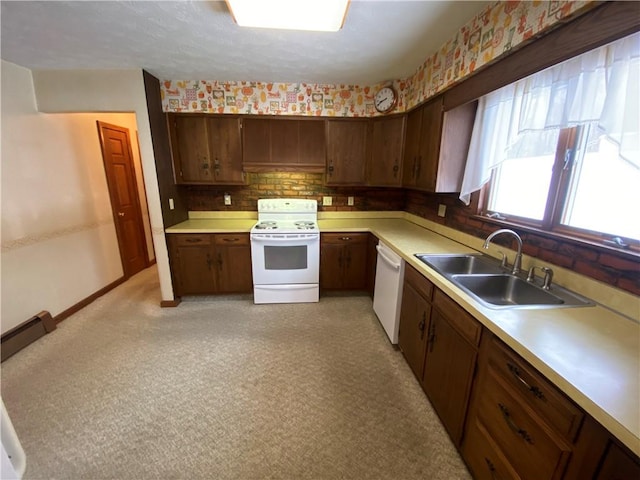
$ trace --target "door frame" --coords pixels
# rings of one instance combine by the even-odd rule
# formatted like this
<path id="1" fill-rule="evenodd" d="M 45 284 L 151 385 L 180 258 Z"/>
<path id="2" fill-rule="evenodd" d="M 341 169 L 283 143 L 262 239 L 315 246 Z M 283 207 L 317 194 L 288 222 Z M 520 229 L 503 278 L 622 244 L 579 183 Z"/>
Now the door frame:
<path id="1" fill-rule="evenodd" d="M 109 195 L 112 214 L 115 226 L 121 263 L 123 270 L 123 275 L 126 280 L 133 275 L 128 270 L 127 264 L 124 256 L 125 248 L 125 237 L 121 229 L 115 205 L 116 203 L 115 198 L 117 194 L 115 188 L 111 183 L 106 159 L 105 142 L 103 132 L 103 128 L 120 131 L 126 135 L 127 143 L 127 147 L 132 165 L 131 174 L 131 180 L 135 186 L 134 192 L 136 197 L 133 199 L 135 206 L 135 213 L 142 240 L 142 245 L 145 263 L 145 268 L 149 267 L 151 263 L 147 246 L 147 239 L 144 231 L 137 179 L 135 169 L 135 163 L 132 151 L 131 139 L 128 128 L 97 120 L 96 122 L 106 179 Z"/>

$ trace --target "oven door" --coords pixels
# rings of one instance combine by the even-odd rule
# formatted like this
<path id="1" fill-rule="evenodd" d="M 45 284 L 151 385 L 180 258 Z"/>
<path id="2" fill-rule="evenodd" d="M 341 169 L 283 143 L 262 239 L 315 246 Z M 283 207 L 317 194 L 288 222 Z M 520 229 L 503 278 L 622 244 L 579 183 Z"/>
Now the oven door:
<path id="1" fill-rule="evenodd" d="M 317 284 L 319 280 L 319 234 L 252 234 L 251 241 L 253 280 L 254 285 L 307 284 Z"/>

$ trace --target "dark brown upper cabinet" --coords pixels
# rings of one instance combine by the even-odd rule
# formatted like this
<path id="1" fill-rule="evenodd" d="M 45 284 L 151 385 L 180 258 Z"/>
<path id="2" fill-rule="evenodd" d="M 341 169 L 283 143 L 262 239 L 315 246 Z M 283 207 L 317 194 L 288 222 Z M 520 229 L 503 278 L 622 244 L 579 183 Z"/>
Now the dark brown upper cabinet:
<path id="1" fill-rule="evenodd" d="M 168 121 L 173 158 L 175 179 L 177 184 L 185 184 L 240 185 L 244 184 L 244 175 L 242 171 L 242 150 L 240 132 L 240 119 L 236 117 L 219 117 L 210 115 L 188 114 L 168 114 Z"/>
<path id="2" fill-rule="evenodd" d="M 326 126 L 326 141 L 327 147 L 326 170 L 326 184 L 338 186 L 365 185 L 366 181 L 365 170 L 368 154 L 369 121 L 365 119 L 328 119 Z"/>
<path id="3" fill-rule="evenodd" d="M 318 119 L 250 118 L 245 117 L 243 121 L 243 170 L 253 172 L 287 170 L 315 172 L 323 172 L 325 164 L 325 129 L 324 120 Z"/>
<path id="4" fill-rule="evenodd" d="M 467 156 L 477 106 L 477 102 L 472 102 L 444 112 L 442 95 L 411 111 L 408 115 L 407 120 L 402 183 L 404 187 L 440 193 L 459 192 Z"/>
<path id="5" fill-rule="evenodd" d="M 371 153 L 367 167 L 367 184 L 371 186 L 390 187 L 402 187 L 403 146 L 404 148 L 405 116 L 395 116 L 393 117 L 381 117 L 371 120 L 370 137 Z"/>

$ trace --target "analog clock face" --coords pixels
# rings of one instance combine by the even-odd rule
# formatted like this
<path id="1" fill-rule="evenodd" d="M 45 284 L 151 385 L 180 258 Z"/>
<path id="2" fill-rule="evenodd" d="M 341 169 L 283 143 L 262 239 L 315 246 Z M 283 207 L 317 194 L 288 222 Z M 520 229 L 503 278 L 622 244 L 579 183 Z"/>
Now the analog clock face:
<path id="1" fill-rule="evenodd" d="M 375 107 L 378 112 L 385 113 L 391 111 L 396 105 L 397 100 L 397 96 L 395 91 L 392 87 L 388 86 L 380 89 L 375 96 L 374 101 Z"/>

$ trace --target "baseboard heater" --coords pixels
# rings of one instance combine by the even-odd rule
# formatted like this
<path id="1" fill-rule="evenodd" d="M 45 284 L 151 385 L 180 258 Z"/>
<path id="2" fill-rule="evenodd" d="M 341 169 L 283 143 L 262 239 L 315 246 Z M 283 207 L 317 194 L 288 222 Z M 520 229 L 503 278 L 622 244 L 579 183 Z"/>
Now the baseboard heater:
<path id="1" fill-rule="evenodd" d="M 4 361 L 11 356 L 41 337 L 56 329 L 56 322 L 48 311 L 42 311 L 25 322 L 2 334 L 0 344 L 1 361 Z"/>

